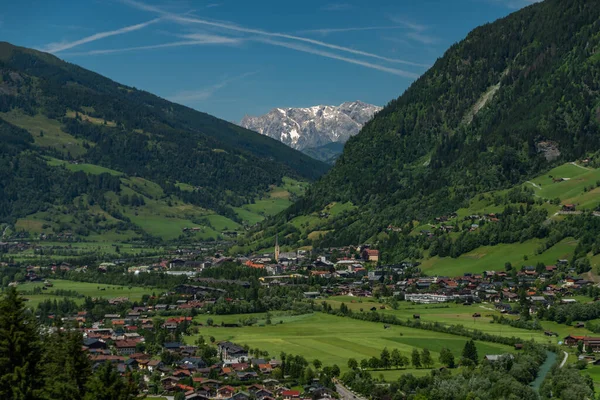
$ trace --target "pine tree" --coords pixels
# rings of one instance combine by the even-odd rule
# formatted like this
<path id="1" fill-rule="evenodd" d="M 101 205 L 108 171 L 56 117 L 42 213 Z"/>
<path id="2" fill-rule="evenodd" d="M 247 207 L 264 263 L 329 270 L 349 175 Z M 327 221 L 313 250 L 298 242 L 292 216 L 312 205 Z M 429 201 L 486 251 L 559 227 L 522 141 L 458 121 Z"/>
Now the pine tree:
<path id="1" fill-rule="evenodd" d="M 80 333 L 75 331 L 69 331 L 65 332 L 60 330 L 55 334 L 51 335 L 45 340 L 47 347 L 53 350 L 46 353 L 43 359 L 42 375 L 44 376 L 44 388 L 42 398 L 48 399 L 67 398 L 74 400 L 83 400 L 85 393 L 86 385 L 91 374 L 91 366 L 89 360 L 86 355 L 82 350 L 82 338 Z"/>
<path id="2" fill-rule="evenodd" d="M 467 341 L 463 349 L 462 356 L 464 358 L 470 360 L 476 365 L 477 365 L 479 361 L 477 349 L 475 344 L 473 340 L 468 340 L 470 341 Z"/>
<path id="3" fill-rule="evenodd" d="M 19 297 L 15 288 L 10 288 L 0 303 L 0 399 L 29 400 L 37 399 L 39 390 L 43 386 L 39 362 L 43 353 L 38 330 L 38 326 L 30 310 L 26 309 L 23 299 Z"/>
<path id="4" fill-rule="evenodd" d="M 89 380 L 86 386 L 87 392 L 84 398 L 86 400 L 128 400 L 134 398 L 134 394 L 132 389 L 125 380 L 121 378 L 117 371 L 113 367 L 110 363 L 103 363 Z"/>

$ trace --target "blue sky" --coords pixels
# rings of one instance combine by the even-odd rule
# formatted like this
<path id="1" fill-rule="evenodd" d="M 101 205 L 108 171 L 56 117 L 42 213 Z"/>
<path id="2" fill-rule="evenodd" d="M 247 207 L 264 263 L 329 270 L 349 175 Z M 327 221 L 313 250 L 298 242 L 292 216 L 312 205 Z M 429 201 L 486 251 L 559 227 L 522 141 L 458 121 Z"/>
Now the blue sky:
<path id="1" fill-rule="evenodd" d="M 504 16 L 536 0 L 338 0 L 329 1 L 219 0 L 21 0 L 7 2 L 0 11 L 0 40 L 53 53 L 57 56 L 123 83 L 231 121 L 239 121 L 245 114 L 260 115 L 275 107 L 298 107 L 357 100 L 382 105 L 397 97 L 452 44 L 462 39 L 471 29 Z"/>

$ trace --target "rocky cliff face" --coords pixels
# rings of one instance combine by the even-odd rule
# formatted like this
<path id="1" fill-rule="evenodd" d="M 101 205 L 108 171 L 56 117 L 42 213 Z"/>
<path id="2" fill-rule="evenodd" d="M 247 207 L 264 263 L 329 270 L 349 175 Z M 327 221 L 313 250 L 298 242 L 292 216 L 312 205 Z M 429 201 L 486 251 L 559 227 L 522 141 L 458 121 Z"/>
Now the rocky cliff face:
<path id="1" fill-rule="evenodd" d="M 335 142 L 345 143 L 350 137 L 357 134 L 365 123 L 369 121 L 381 107 L 357 101 L 344 103 L 339 106 L 316 106 L 305 108 L 275 108 L 265 115 L 257 117 L 245 116 L 239 124 L 242 126 L 278 140 L 297 150 L 320 147 Z"/>

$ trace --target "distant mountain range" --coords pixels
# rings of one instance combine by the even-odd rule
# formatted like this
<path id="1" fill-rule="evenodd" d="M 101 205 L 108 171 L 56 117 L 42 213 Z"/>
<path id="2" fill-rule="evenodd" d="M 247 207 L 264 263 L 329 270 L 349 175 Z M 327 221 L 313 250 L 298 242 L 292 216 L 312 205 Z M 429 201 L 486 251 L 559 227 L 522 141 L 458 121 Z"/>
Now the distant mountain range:
<path id="1" fill-rule="evenodd" d="M 352 136 L 356 135 L 360 130 L 382 107 L 377 106 L 358 101 L 344 103 L 339 106 L 322 105 L 305 108 L 275 108 L 265 115 L 256 117 L 246 115 L 240 122 L 241 126 L 258 132 L 266 136 L 276 139 L 293 148 L 304 152 L 323 161 L 329 161 L 341 152 L 344 143 Z M 338 145 L 328 146 L 332 143 L 338 143 Z M 320 149 L 325 145 L 327 149 Z"/>

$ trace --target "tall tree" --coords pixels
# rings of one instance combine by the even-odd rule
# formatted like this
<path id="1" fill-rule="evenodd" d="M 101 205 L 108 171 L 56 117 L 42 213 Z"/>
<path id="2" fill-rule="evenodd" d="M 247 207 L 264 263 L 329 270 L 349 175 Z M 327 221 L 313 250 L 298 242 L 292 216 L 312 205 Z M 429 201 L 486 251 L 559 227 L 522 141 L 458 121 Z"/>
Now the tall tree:
<path id="1" fill-rule="evenodd" d="M 42 357 L 43 352 L 36 321 L 30 310 L 25 307 L 23 299 L 19 296 L 15 288 L 10 288 L 0 302 L 0 398 L 18 400 L 33 400 L 38 398 L 40 389 L 43 385 L 39 361 Z"/>
<path id="2" fill-rule="evenodd" d="M 424 348 L 422 351 L 421 360 L 423 365 L 427 367 L 428 368 L 430 368 L 433 364 L 434 363 L 430 352 L 427 348 Z"/>
<path id="3" fill-rule="evenodd" d="M 415 347 L 412 352 L 411 357 L 412 364 L 415 368 L 419 368 L 422 366 L 420 353 L 419 352 Z"/>
<path id="4" fill-rule="evenodd" d="M 103 363 L 91 377 L 86 386 L 87 392 L 84 398 L 86 400 L 129 400 L 134 398 L 134 390 L 117 372 L 110 363 Z"/>
<path id="5" fill-rule="evenodd" d="M 391 364 L 390 359 L 390 353 L 387 348 L 384 348 L 381 353 L 380 358 L 380 364 L 382 368 L 388 369 L 389 368 Z"/>
<path id="6" fill-rule="evenodd" d="M 82 400 L 85 395 L 87 382 L 92 373 L 89 359 L 82 350 L 82 337 L 80 333 L 76 331 L 66 331 L 60 330 L 56 333 L 48 336 L 45 340 L 46 347 L 53 350 L 45 353 L 42 364 L 42 372 L 44 379 L 44 392 L 42 397 L 48 399 L 68 398 L 74 400 Z"/>
<path id="7" fill-rule="evenodd" d="M 446 366 L 449 368 L 454 368 L 455 364 L 455 361 L 453 353 L 447 348 L 442 348 L 440 352 L 439 360 L 441 364 Z"/>
<path id="8" fill-rule="evenodd" d="M 348 361 L 347 366 L 352 370 L 356 370 L 358 367 L 358 363 L 356 359 L 352 358 L 351 357 Z"/>
<path id="9" fill-rule="evenodd" d="M 476 365 L 477 365 L 479 361 L 477 349 L 474 340 L 470 340 L 465 343 L 464 349 L 463 347 L 462 357 L 466 359 L 470 360 Z"/>
<path id="10" fill-rule="evenodd" d="M 391 353 L 390 361 L 393 366 L 397 368 L 400 366 L 402 360 L 401 359 L 401 355 L 398 349 L 393 349 Z"/>

